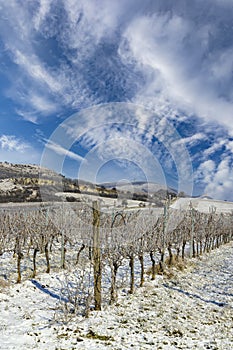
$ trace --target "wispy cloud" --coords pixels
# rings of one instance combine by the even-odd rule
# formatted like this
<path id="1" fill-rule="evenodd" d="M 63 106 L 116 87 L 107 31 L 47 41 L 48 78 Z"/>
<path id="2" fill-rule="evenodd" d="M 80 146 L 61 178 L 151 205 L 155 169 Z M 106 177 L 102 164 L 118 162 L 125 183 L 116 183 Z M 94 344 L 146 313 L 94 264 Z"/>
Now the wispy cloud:
<path id="1" fill-rule="evenodd" d="M 190 147 L 194 146 L 194 145 L 199 143 L 200 140 L 205 140 L 207 136 L 206 135 L 206 134 L 200 132 L 193 135 L 189 137 L 184 137 L 180 139 L 176 142 L 176 146 L 180 145 L 181 144 L 185 144 L 185 145 Z"/>
<path id="2" fill-rule="evenodd" d="M 210 120 L 215 120 L 231 128 L 233 88 L 232 79 L 232 60 L 233 54 L 232 39 L 232 16 L 229 10 L 230 1 L 207 1 L 203 4 L 198 0 L 193 1 L 188 7 L 182 2 L 169 2 L 169 6 L 163 1 L 151 2 L 129 1 L 110 2 L 105 0 L 94 2 L 68 0 L 55 3 L 50 0 L 41 0 L 35 3 L 28 3 L 21 7 L 19 1 L 13 0 L 8 4 L 1 3 L 1 9 L 3 14 L 1 27 L 4 44 L 14 62 L 21 70 L 20 74 L 24 74 L 30 83 L 28 103 L 35 112 L 37 108 L 30 94 L 31 87 L 38 92 L 41 99 L 46 99 L 45 94 L 41 94 L 42 89 L 47 91 L 47 101 L 43 104 L 50 107 L 38 112 L 52 113 L 51 104 L 55 102 L 55 107 L 70 106 L 75 108 L 86 107 L 99 102 L 107 102 L 114 96 L 119 101 L 131 100 L 135 102 L 143 102 L 162 111 L 182 110 Z"/>
<path id="3" fill-rule="evenodd" d="M 51 0 L 40 0 L 39 3 L 39 8 L 35 15 L 33 19 L 35 29 L 38 30 L 40 29 L 41 25 L 43 25 L 43 22 L 47 15 L 49 14 L 52 2 Z"/>
<path id="4" fill-rule="evenodd" d="M 111 160 L 120 160 L 122 165 L 123 158 L 129 163 L 135 163 L 142 170 L 149 181 L 162 182 L 167 181 L 166 176 L 168 173 L 178 174 L 178 178 L 176 186 L 180 187 L 188 193 L 192 193 L 192 167 L 189 154 L 183 142 L 177 148 L 173 145 L 180 140 L 180 136 L 170 122 L 164 117 L 159 116 L 152 111 L 131 103 L 113 103 L 84 110 L 79 113 L 75 114 L 62 123 L 60 127 L 65 133 L 62 138 L 69 139 L 71 144 L 78 142 L 89 153 L 85 158 L 92 157 L 88 162 L 88 174 L 92 168 L 93 177 L 97 173 L 100 165 Z M 57 134 L 59 138 L 61 133 L 58 127 Z"/>
<path id="5" fill-rule="evenodd" d="M 130 23 L 124 35 L 131 53 L 136 61 L 143 66 L 145 70 L 150 70 L 153 74 L 153 79 L 149 78 L 145 87 L 145 94 L 148 100 L 148 94 L 153 106 L 153 95 L 155 96 L 154 103 L 157 104 L 157 97 L 166 96 L 172 105 L 175 105 L 189 113 L 193 113 L 208 120 L 216 120 L 231 128 L 231 121 L 233 108 L 232 95 L 232 68 L 233 50 L 232 46 L 223 48 L 222 39 L 219 32 L 220 19 L 215 23 L 210 16 L 207 15 L 204 21 L 201 15 L 195 19 L 182 16 L 177 10 L 174 4 L 172 13 L 154 14 L 151 16 L 141 16 Z M 141 91 L 139 97 L 142 101 L 144 93 Z M 221 18 L 222 24 L 226 25 L 225 19 Z M 120 53 L 124 56 L 124 50 Z M 129 55 L 128 50 L 125 54 Z M 217 43 L 212 42 L 215 39 Z M 214 10 L 212 5 L 211 10 Z"/>
<path id="6" fill-rule="evenodd" d="M 45 143 L 45 147 L 53 151 L 57 154 L 65 157 L 69 157 L 69 158 L 79 162 L 86 162 L 86 159 L 81 156 L 77 154 L 72 151 L 66 149 L 60 145 L 50 140 L 43 140 L 47 143 Z"/>
<path id="7" fill-rule="evenodd" d="M 99 1 L 71 0 L 62 1 L 42 0 L 26 2 L 23 6 L 19 0 L 1 1 L 0 35 L 3 47 L 2 56 L 12 66 L 11 70 L 4 70 L 11 84 L 5 92 L 15 103 L 15 109 L 22 118 L 38 124 L 45 117 L 66 110 L 80 110 L 97 104 L 113 102 L 130 102 L 146 106 L 159 114 L 160 122 L 152 115 L 146 115 L 139 109 L 127 115 L 123 111 L 119 122 L 127 121 L 132 127 L 116 127 L 113 123 L 114 111 L 108 110 L 108 114 L 101 115 L 97 110 L 80 113 L 74 123 L 66 124 L 68 136 L 75 142 L 78 136 L 83 147 L 88 150 L 109 141 L 109 152 L 119 158 L 123 153 L 120 145 L 114 146 L 114 140 L 123 140 L 122 144 L 130 141 L 144 146 L 168 169 L 179 163 L 178 158 L 182 158 L 182 149 L 188 149 L 195 168 L 201 172 L 215 162 L 210 175 L 203 175 L 202 186 L 208 186 L 209 182 L 217 184 L 218 174 L 223 174 L 222 167 L 232 167 L 232 146 L 233 82 L 232 69 L 233 55 L 232 0 L 194 0 L 188 4 L 184 1 L 142 0 Z M 166 129 L 164 122 L 169 119 L 177 128 L 184 123 L 187 127 L 181 137 L 175 138 L 170 129 Z M 82 159 L 56 142 L 47 145 L 56 152 L 77 160 Z M 170 152 L 170 156 L 158 146 L 154 139 L 159 139 Z M 135 147 L 128 147 L 128 155 L 131 160 L 137 153 Z M 187 174 L 188 165 L 184 162 L 179 165 L 180 172 Z M 99 153 L 106 154 L 108 150 L 99 146 Z M 200 127 L 199 118 L 205 120 L 204 127 Z M 225 171 L 226 178 L 232 174 Z M 223 157 L 228 160 L 225 164 Z"/>
<path id="8" fill-rule="evenodd" d="M 14 163 L 39 163 L 40 157 L 38 150 L 33 147 L 32 145 L 20 138 L 15 136 L 16 135 L 10 135 L 2 134 L 0 137 L 0 157 L 1 161 L 6 161 Z"/>
<path id="9" fill-rule="evenodd" d="M 62 86 L 56 77 L 55 77 L 44 67 L 42 62 L 34 55 L 29 56 L 22 52 L 16 49 L 15 52 L 13 49 L 12 51 L 14 55 L 14 62 L 23 68 L 25 71 L 29 76 L 31 78 L 37 82 L 42 84 L 48 87 L 49 91 L 53 93 L 57 93 L 61 91 L 62 87 Z"/>
<path id="10" fill-rule="evenodd" d="M 20 139 L 13 135 L 1 135 L 0 138 L 0 145 L 3 150 L 15 151 L 19 152 L 23 152 L 27 149 L 30 148 L 29 144 L 28 144 Z"/>

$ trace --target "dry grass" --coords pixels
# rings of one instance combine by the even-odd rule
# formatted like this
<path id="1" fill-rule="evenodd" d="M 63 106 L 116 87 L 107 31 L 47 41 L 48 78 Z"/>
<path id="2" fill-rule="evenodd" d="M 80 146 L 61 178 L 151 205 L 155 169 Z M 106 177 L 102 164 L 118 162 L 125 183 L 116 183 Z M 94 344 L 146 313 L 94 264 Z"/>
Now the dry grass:
<path id="1" fill-rule="evenodd" d="M 182 261 L 182 258 L 178 258 L 174 257 L 171 262 L 169 258 L 165 259 L 164 268 L 162 272 L 160 265 L 158 263 L 155 267 L 155 274 L 158 275 L 162 275 L 168 278 L 169 279 L 174 278 L 177 273 L 182 272 L 189 271 L 195 266 L 194 262 L 186 259 Z M 151 277 L 152 271 L 152 267 L 150 267 L 146 270 L 146 274 Z"/>
<path id="2" fill-rule="evenodd" d="M 4 292 L 10 285 L 10 282 L 5 280 L 6 279 L 0 278 L 0 292 Z"/>

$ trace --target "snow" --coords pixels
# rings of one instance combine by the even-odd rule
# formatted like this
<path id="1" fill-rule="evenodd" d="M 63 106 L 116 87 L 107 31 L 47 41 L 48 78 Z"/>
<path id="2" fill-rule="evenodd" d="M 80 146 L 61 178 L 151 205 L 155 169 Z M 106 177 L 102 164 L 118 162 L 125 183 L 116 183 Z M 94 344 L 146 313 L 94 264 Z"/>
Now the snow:
<path id="1" fill-rule="evenodd" d="M 143 193 L 148 193 L 150 194 L 155 193 L 161 190 L 165 190 L 164 191 L 168 190 L 175 193 L 175 191 L 169 188 L 165 185 L 163 185 L 156 183 L 147 182 L 139 184 L 132 182 L 134 183 L 120 183 L 116 184 L 116 186 L 120 191 L 124 191 L 126 192 L 128 191 L 138 193 L 136 192 Z"/>
<path id="2" fill-rule="evenodd" d="M 12 180 L 7 179 L 4 179 L 0 180 L 0 191 L 7 192 L 5 191 L 10 191 L 16 188 L 16 187 Z"/>
<path id="3" fill-rule="evenodd" d="M 209 213 L 214 210 L 217 213 L 229 213 L 233 212 L 233 202 L 229 202 L 217 200 L 201 198 L 202 197 L 198 198 L 180 198 L 175 201 L 171 206 L 171 208 L 181 210 L 189 210 L 190 208 L 190 204 L 191 202 L 193 208 L 201 212 L 205 213 Z"/>
<path id="4" fill-rule="evenodd" d="M 103 311 L 91 313 L 89 318 L 83 318 L 73 315 L 67 323 L 61 322 L 60 307 L 60 283 L 63 272 L 56 271 L 50 274 L 41 274 L 34 280 L 27 280 L 22 283 L 3 287 L 3 277 L 0 281 L 0 337 L 2 350 L 45 349 L 53 350 L 80 349 L 87 350 L 108 349 L 120 350 L 127 349 L 165 349 L 169 350 L 178 349 L 201 349 L 229 350 L 233 348 L 233 269 L 233 243 L 230 243 L 198 259 L 192 259 L 186 270 L 182 272 L 172 269 L 173 277 L 157 276 L 155 281 L 150 281 L 148 275 L 144 287 L 137 289 L 134 295 L 128 295 L 123 289 L 115 306 L 104 306 Z M 6 263 L 9 256 L 5 256 Z"/>
<path id="5" fill-rule="evenodd" d="M 112 211 L 115 209 L 127 209 L 126 207 L 122 205 L 122 198 L 118 198 L 102 197 L 98 195 L 86 194 L 78 193 L 60 192 L 55 193 L 56 197 L 65 198 L 71 196 L 81 201 L 90 204 L 88 205 L 92 205 L 93 201 L 94 201 L 98 200 L 101 204 L 101 209 L 103 210 L 107 208 Z M 137 209 L 139 208 L 139 204 L 142 203 L 141 201 L 129 199 L 126 199 L 128 209 L 132 209 L 136 208 Z M 148 202 L 142 202 L 144 203 L 148 206 Z"/>

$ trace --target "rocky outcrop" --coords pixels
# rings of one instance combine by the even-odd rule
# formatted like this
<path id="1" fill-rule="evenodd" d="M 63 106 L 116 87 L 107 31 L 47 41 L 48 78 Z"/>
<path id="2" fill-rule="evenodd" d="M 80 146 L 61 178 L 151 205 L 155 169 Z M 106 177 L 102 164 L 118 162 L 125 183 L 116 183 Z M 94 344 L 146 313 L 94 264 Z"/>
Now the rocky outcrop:
<path id="1" fill-rule="evenodd" d="M 58 191 L 63 191 L 65 179 L 64 176 L 60 175 L 53 171 L 36 165 L 31 165 L 13 164 L 5 162 L 6 163 L 0 163 L 0 202 L 4 203 L 9 202 L 36 202 L 44 200 L 50 201 L 59 200 L 54 194 Z"/>

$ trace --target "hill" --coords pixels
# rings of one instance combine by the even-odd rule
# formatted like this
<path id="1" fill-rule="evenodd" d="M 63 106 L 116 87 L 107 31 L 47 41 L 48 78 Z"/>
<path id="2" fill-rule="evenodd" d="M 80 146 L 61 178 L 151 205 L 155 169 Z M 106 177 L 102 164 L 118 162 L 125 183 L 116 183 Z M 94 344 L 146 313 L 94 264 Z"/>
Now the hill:
<path id="1" fill-rule="evenodd" d="M 136 182 L 112 182 L 99 184 L 98 186 L 104 189 L 108 190 L 112 189 L 113 190 L 115 189 L 119 195 L 123 198 L 156 203 L 159 206 L 163 205 L 163 201 L 170 196 L 172 198 L 177 196 L 177 191 L 167 186 L 152 182 L 134 181 Z"/>
<path id="2" fill-rule="evenodd" d="M 218 213 L 232 213 L 233 211 L 233 202 L 229 202 L 225 201 L 211 199 L 206 197 L 204 198 L 200 197 L 198 198 L 178 198 L 171 206 L 171 208 L 179 210 L 183 210 L 185 211 L 190 210 L 191 206 L 196 210 L 205 213 L 215 212 Z"/>
<path id="3" fill-rule="evenodd" d="M 41 201 L 41 189 L 45 197 L 51 198 L 48 200 L 54 200 L 53 194 L 55 190 L 58 191 L 63 187 L 63 179 L 64 177 L 49 169 L 35 165 L 31 165 L 15 164 L 4 162 L 5 163 L 0 162 L 0 202 L 36 202 Z"/>
<path id="4" fill-rule="evenodd" d="M 91 195 L 112 198 L 117 198 L 123 200 L 134 200 L 153 203 L 157 206 L 162 206 L 165 200 L 169 196 L 172 198 L 177 196 L 177 192 L 169 187 L 155 183 L 148 182 L 118 183 L 115 182 L 99 184 L 94 184 L 88 181 L 81 179 L 70 179 L 49 169 L 37 165 L 25 164 L 14 164 L 6 162 L 0 162 L 0 202 L 4 203 L 9 202 L 29 202 L 52 201 L 66 200 L 71 201 L 80 201 L 80 193 L 85 196 Z"/>

